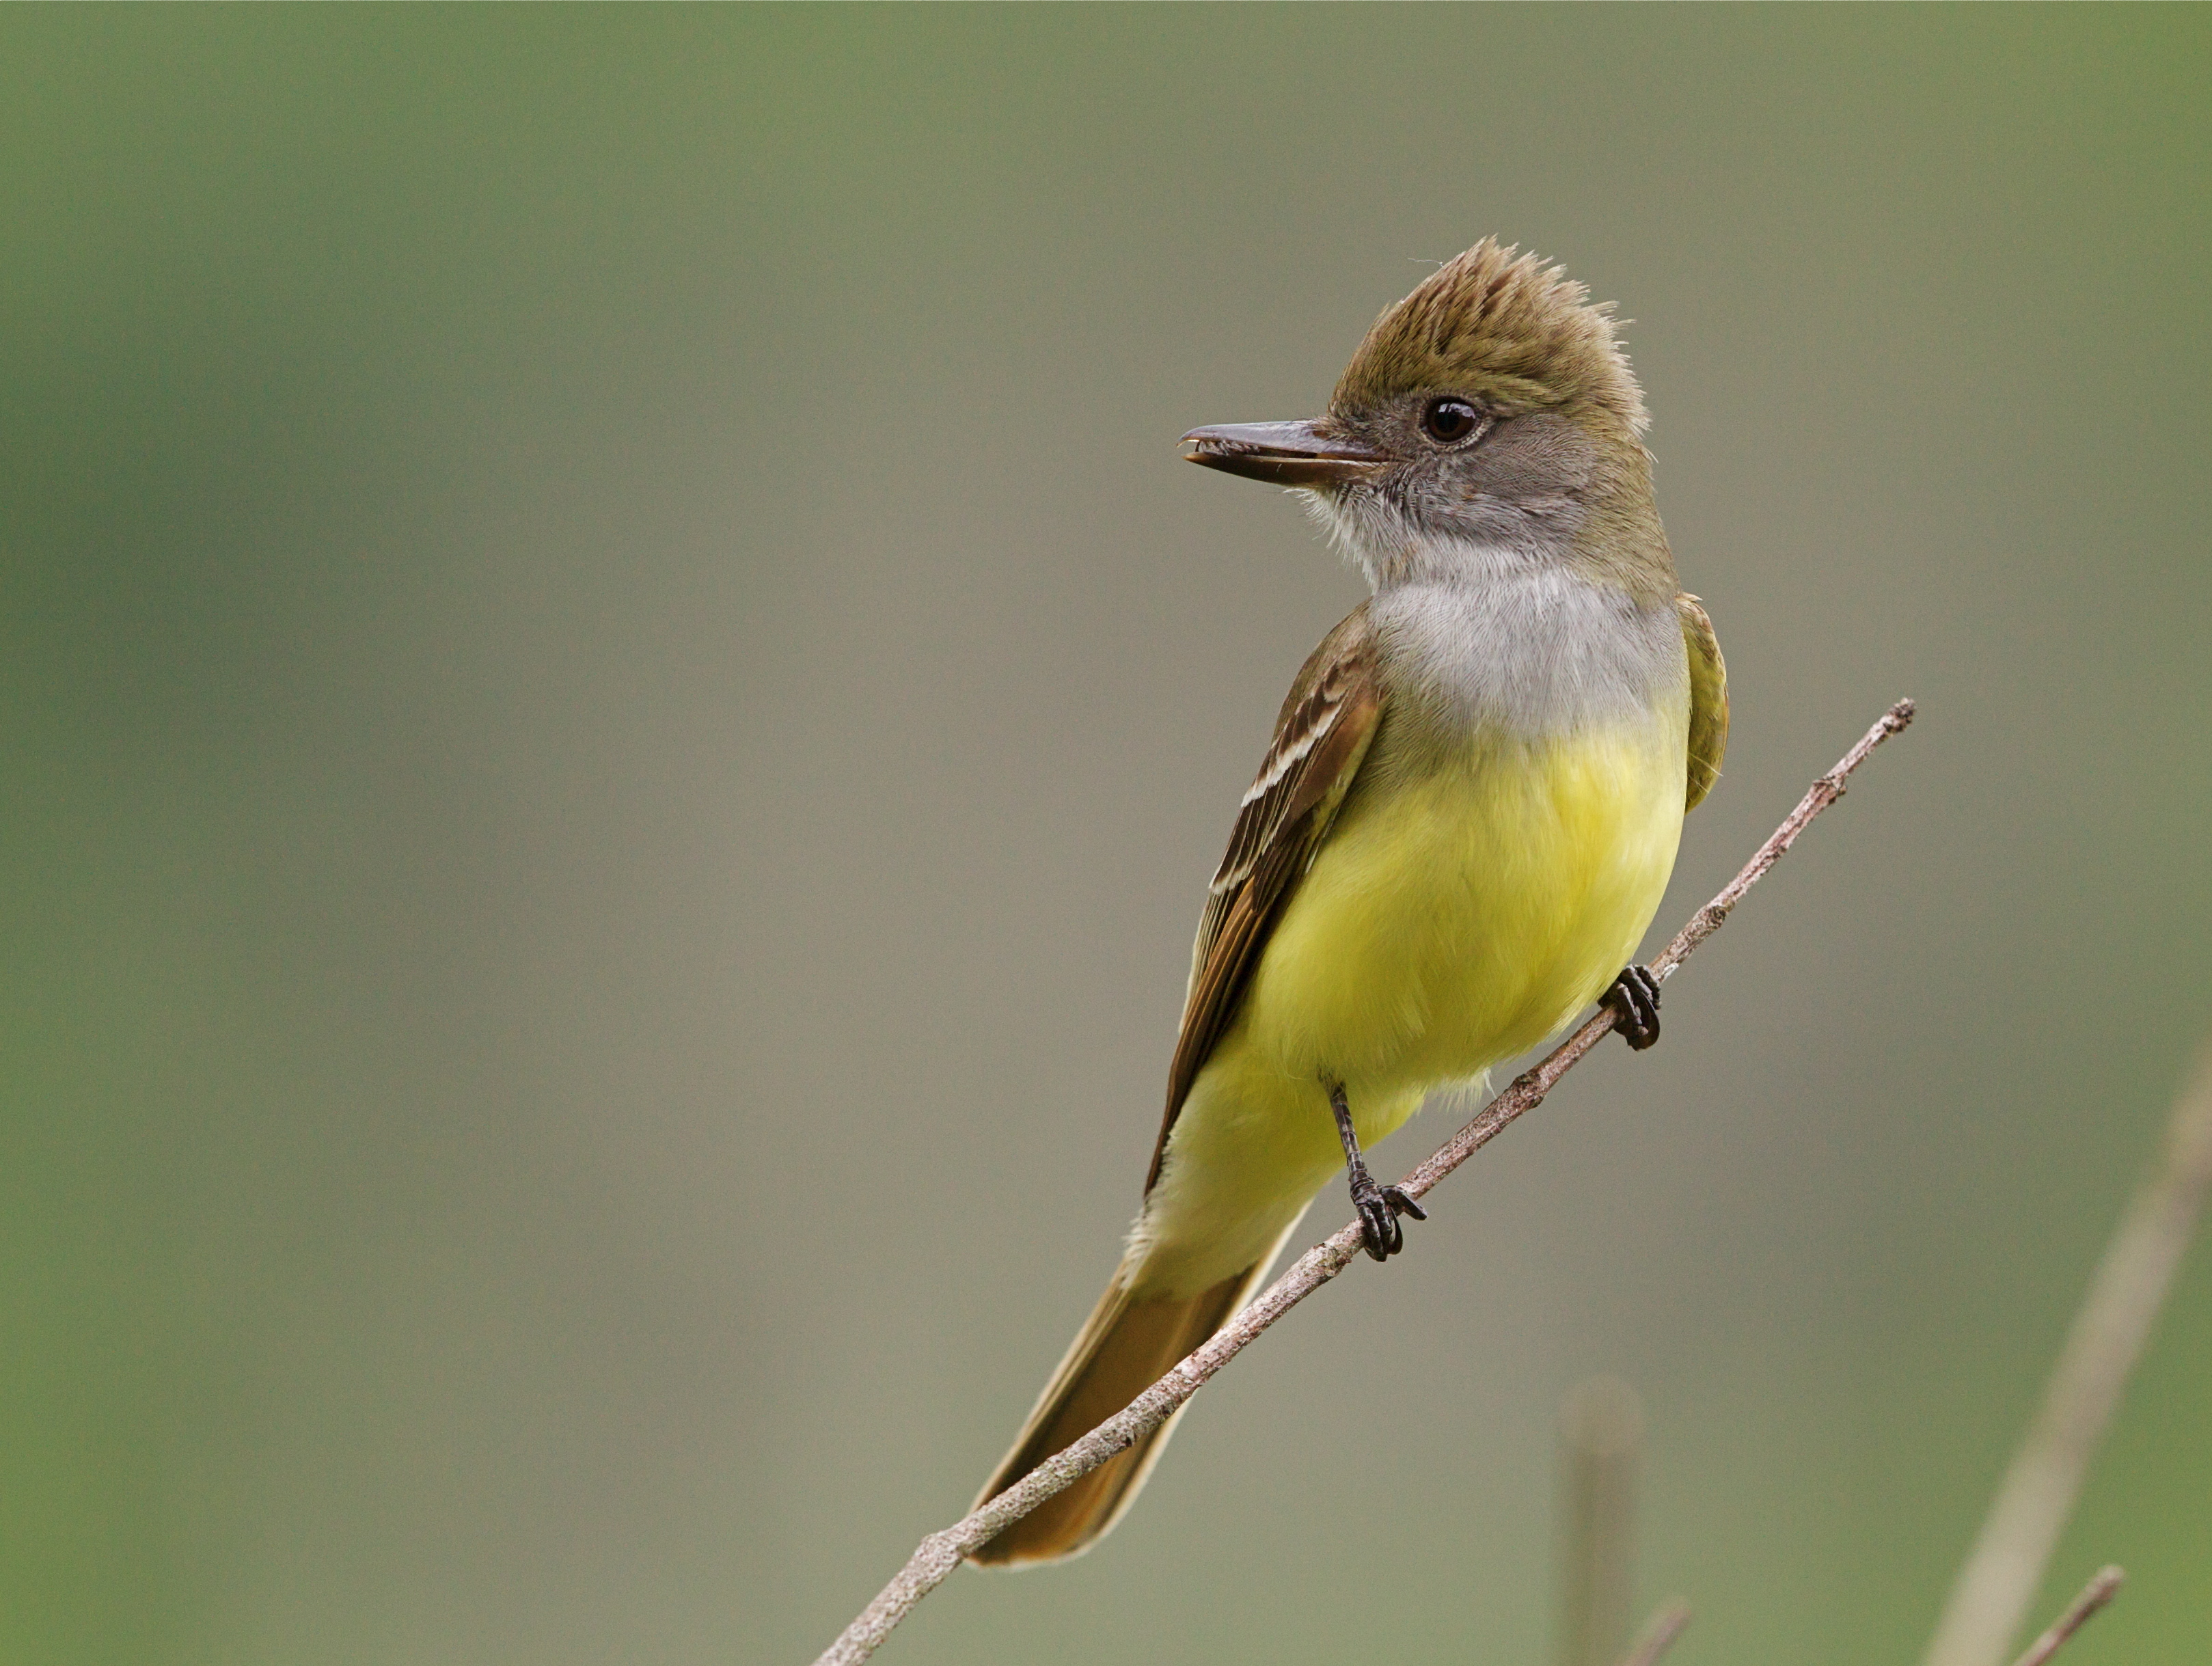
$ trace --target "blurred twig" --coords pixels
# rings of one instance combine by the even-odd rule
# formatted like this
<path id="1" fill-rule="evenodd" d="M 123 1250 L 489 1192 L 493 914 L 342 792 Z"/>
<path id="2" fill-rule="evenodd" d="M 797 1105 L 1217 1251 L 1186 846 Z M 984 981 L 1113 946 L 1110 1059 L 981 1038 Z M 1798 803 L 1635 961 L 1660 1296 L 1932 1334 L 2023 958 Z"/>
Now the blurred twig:
<path id="1" fill-rule="evenodd" d="M 1555 1652 L 1558 1666 L 1618 1666 L 1627 1636 L 1634 1586 L 1635 1493 L 1643 1441 L 1643 1412 L 1632 1389 L 1615 1377 L 1597 1377 L 1580 1383 L 1565 1396 L 1559 1420 L 1560 1514 L 1559 1537 L 1560 1607 Z"/>
<path id="2" fill-rule="evenodd" d="M 1678 1599 L 1663 1605 L 1649 1620 L 1633 1647 L 1620 1661 L 1620 1666 L 1654 1666 L 1685 1631 L 1692 1615 L 1688 1604 Z"/>
<path id="3" fill-rule="evenodd" d="M 1308 1251 L 1221 1330 L 1113 1417 L 962 1520 L 925 1538 L 903 1567 L 821 1656 L 815 1666 L 854 1666 L 868 1658 L 904 1615 L 953 1571 L 967 1554 L 1163 1422 L 1226 1363 L 1289 1310 L 1340 1273 L 1361 1249 L 1361 1228 L 1354 1223 Z M 1722 925 L 1748 890 L 1772 867 L 1817 816 L 1843 794 L 1845 781 L 1883 740 L 1903 731 L 1913 717 L 1913 702 L 1906 699 L 1893 706 L 1808 792 L 1730 883 L 1694 915 L 1648 967 L 1662 981 Z M 1418 1199 L 1543 1098 L 1564 1074 L 1613 1031 L 1613 1014 L 1601 1009 L 1532 1069 L 1519 1077 L 1401 1183 L 1407 1195 Z"/>
<path id="4" fill-rule="evenodd" d="M 2028 1610 L 2129 1376 L 2143 1351 L 2212 1183 L 2212 1045 L 2208 1046 L 2169 1122 L 2160 1162 L 2137 1192 L 2114 1232 L 2050 1380 L 2040 1411 L 2012 1462 L 1975 1546 L 1957 1578 L 1926 1657 L 1926 1666 L 2000 1666 Z"/>
<path id="5" fill-rule="evenodd" d="M 2112 1600 L 2124 1582 L 2124 1572 L 2119 1566 L 2108 1565 L 2096 1574 L 2053 1624 L 2022 1655 L 2014 1666 L 2042 1666 L 2093 1615 Z"/>

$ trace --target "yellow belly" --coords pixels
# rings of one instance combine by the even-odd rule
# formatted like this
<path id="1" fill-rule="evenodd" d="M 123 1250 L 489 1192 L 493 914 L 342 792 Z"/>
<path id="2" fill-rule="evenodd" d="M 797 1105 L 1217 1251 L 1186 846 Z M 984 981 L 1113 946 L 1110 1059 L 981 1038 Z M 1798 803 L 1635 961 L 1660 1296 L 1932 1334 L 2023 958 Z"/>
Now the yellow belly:
<path id="1" fill-rule="evenodd" d="M 1226 1276 L 1271 1250 L 1342 1160 L 1324 1083 L 1343 1081 L 1363 1144 L 1379 1140 L 1403 1123 L 1431 1091 L 1470 1079 L 1553 1033 L 1599 994 L 1633 954 L 1671 874 L 1684 812 L 1686 724 L 1672 712 L 1631 726 L 1535 743 L 1487 741 L 1448 767 L 1392 785 L 1387 775 L 1349 800 L 1274 931 L 1233 1024 L 1198 1077 L 1174 1129 L 1162 1175 L 1133 1234 L 1147 1286 L 1194 1290 Z"/>
<path id="2" fill-rule="evenodd" d="M 1347 806 L 1280 921 L 1248 991 L 1241 1018 L 1254 1050 L 1286 1075 L 1334 1079 L 1383 1097 L 1469 1078 L 1551 1034 L 1610 982 L 1645 931 L 1672 870 L 1682 821 L 1685 762 L 1679 727 L 1653 724 L 1545 744 L 1491 745 L 1461 767 Z"/>

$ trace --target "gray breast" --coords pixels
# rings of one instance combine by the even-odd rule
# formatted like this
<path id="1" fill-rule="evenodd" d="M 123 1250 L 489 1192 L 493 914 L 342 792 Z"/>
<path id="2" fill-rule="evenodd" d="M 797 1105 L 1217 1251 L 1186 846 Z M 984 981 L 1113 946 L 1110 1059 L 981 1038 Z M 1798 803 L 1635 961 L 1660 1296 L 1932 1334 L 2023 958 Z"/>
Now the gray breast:
<path id="1" fill-rule="evenodd" d="M 1381 650 L 1381 671 L 1399 727 L 1441 731 L 1437 739 L 1487 729 L 1531 740 L 1684 708 L 1688 672 L 1679 615 L 1671 603 L 1642 607 L 1623 590 L 1595 584 L 1559 566 L 1547 564 L 1385 589 L 1370 605 Z"/>

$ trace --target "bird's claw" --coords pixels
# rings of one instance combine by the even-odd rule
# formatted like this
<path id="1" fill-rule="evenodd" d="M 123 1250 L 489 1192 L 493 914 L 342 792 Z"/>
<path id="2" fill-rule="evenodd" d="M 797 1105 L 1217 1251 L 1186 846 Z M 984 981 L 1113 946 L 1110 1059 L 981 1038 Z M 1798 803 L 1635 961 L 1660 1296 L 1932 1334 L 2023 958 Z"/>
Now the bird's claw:
<path id="1" fill-rule="evenodd" d="M 1364 1250 L 1371 1258 L 1380 1262 L 1404 1249 L 1404 1236 L 1397 1217 L 1403 1213 L 1419 1220 L 1426 1220 L 1425 1211 L 1399 1186 L 1379 1187 L 1363 1173 L 1352 1182 L 1352 1198 L 1360 1219 Z"/>
<path id="2" fill-rule="evenodd" d="M 1601 998 L 1600 1004 L 1614 1012 L 1615 1027 L 1633 1050 L 1644 1050 L 1660 1038 L 1659 983 L 1650 970 L 1639 964 L 1626 967 Z"/>
<path id="3" fill-rule="evenodd" d="M 1392 1185 L 1382 1189 L 1382 1196 L 1389 1205 L 1394 1213 L 1409 1215 L 1416 1220 L 1425 1221 L 1427 1218 L 1426 1213 L 1401 1186 Z"/>

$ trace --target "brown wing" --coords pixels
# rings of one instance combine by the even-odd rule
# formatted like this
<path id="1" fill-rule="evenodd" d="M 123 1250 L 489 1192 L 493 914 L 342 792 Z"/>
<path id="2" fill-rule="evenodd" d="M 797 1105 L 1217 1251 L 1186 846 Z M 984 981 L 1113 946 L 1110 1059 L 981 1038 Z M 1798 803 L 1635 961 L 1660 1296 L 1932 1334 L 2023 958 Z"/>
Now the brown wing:
<path id="1" fill-rule="evenodd" d="M 1729 713 L 1726 670 L 1712 623 L 1697 597 L 1684 593 L 1676 597 L 1688 654 L 1692 699 L 1689 729 L 1686 810 L 1697 807 L 1719 777 L 1729 732 Z"/>
<path id="2" fill-rule="evenodd" d="M 1145 1188 L 1148 1193 L 1159 1177 L 1168 1139 L 1195 1077 L 1231 1021 L 1270 933 L 1319 848 L 1371 744 L 1385 702 L 1374 670 L 1374 642 L 1364 603 L 1331 632 L 1305 663 L 1284 704 L 1267 757 L 1242 805 L 1200 922 L 1184 1015 L 1171 1067 L 1165 1113 Z"/>

